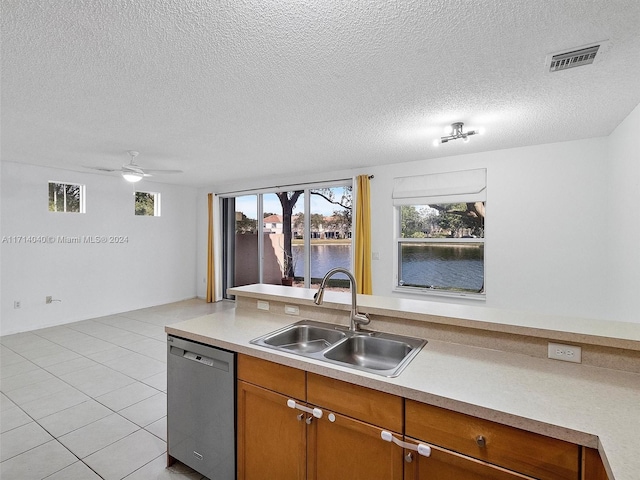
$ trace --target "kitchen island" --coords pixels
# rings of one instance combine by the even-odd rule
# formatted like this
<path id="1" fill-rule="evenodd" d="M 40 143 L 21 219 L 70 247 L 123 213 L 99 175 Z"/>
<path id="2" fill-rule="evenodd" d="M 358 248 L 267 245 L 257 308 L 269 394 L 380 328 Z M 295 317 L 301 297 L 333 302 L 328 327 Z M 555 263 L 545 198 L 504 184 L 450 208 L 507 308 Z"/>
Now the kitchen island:
<path id="1" fill-rule="evenodd" d="M 305 318 L 347 326 L 350 303 L 348 294 L 327 292 L 323 306 L 313 305 L 313 290 L 266 285 L 254 285 L 231 289 L 237 300 L 236 309 L 197 318 L 165 327 L 167 333 L 283 365 L 501 424 L 598 450 L 611 480 L 636 480 L 640 471 L 640 440 L 636 434 L 640 429 L 640 324 L 548 317 L 474 307 L 369 296 L 358 296 L 360 310 L 369 313 L 372 319 L 369 329 L 427 338 L 428 343 L 397 378 L 389 378 L 253 345 L 250 340 Z M 562 342 L 582 346 L 583 364 L 575 364 L 546 359 L 547 341 Z"/>

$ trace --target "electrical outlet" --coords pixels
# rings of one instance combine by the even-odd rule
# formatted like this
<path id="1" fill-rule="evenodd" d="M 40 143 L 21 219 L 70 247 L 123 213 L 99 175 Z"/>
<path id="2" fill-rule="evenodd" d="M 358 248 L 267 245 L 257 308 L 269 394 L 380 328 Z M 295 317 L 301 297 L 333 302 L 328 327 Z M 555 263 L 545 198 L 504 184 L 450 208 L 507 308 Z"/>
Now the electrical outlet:
<path id="1" fill-rule="evenodd" d="M 17 300 L 18 301 L 14 301 L 14 309 L 20 309 L 21 307 L 21 301 Z"/>
<path id="2" fill-rule="evenodd" d="M 267 301 L 262 301 L 258 300 L 257 303 L 257 307 L 259 310 L 263 310 L 268 311 L 269 309 L 269 302 Z"/>
<path id="3" fill-rule="evenodd" d="M 577 363 L 581 363 L 581 347 L 569 345 L 553 343 L 549 342 L 548 345 L 548 358 L 553 359 Z"/>
<path id="4" fill-rule="evenodd" d="M 291 305 L 285 305 L 285 306 L 284 310 L 286 314 L 293 315 L 299 315 L 299 307 Z"/>

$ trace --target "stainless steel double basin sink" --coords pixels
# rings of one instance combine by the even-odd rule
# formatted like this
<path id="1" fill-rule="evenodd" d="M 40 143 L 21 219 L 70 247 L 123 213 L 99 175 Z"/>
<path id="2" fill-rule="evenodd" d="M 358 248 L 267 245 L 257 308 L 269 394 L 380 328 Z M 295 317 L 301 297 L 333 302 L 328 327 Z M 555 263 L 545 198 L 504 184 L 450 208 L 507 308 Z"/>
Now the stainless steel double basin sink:
<path id="1" fill-rule="evenodd" d="M 397 377 L 428 341 L 417 338 L 364 330 L 352 331 L 345 327 L 309 320 L 303 320 L 253 340 L 249 343 L 323 361 L 389 377 Z"/>

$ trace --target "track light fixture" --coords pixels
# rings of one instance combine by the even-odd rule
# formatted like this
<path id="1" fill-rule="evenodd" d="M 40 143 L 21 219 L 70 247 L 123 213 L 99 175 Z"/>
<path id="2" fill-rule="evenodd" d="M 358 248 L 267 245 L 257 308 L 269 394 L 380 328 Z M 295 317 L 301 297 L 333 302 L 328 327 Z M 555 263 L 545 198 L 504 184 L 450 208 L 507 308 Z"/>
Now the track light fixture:
<path id="1" fill-rule="evenodd" d="M 469 136 L 478 134 L 481 132 L 478 130 L 474 130 L 463 132 L 463 122 L 456 122 L 451 124 L 449 132 L 449 135 L 441 137 L 440 140 L 435 140 L 434 144 L 437 145 L 441 143 L 446 143 L 453 140 L 459 139 L 463 139 L 464 143 L 469 141 Z"/>

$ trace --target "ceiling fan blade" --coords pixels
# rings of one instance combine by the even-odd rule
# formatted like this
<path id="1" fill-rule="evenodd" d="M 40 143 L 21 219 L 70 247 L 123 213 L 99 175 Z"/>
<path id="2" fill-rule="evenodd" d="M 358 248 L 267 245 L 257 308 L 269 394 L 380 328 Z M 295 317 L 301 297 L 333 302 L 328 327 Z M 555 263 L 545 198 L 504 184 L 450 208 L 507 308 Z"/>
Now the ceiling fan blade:
<path id="1" fill-rule="evenodd" d="M 172 170 L 152 169 L 144 169 L 144 172 L 150 174 L 172 174 L 183 173 L 183 171 L 181 170 Z"/>
<path id="2" fill-rule="evenodd" d="M 83 168 L 84 168 L 101 171 L 106 172 L 119 172 L 122 170 L 120 169 L 114 169 L 103 167 L 97 167 L 87 166 L 83 166 Z"/>

